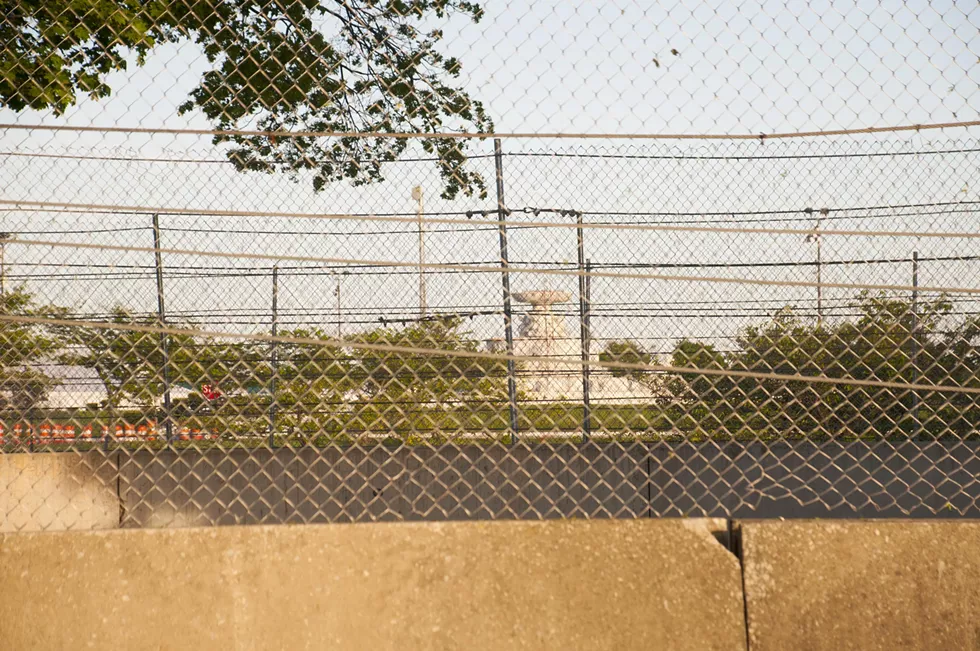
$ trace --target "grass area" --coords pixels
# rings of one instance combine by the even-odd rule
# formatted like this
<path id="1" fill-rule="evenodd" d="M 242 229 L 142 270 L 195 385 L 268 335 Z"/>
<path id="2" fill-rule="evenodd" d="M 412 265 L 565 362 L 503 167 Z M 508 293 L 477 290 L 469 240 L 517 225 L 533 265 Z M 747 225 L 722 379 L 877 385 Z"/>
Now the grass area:
<path id="1" fill-rule="evenodd" d="M 204 414 L 175 419 L 172 440 L 168 441 L 158 415 L 129 410 L 112 415 L 98 412 L 37 412 L 30 422 L 35 423 L 30 437 L 23 422 L 19 433 L 7 423 L 0 444 L 0 451 L 43 451 L 135 449 L 251 449 L 269 447 L 384 446 L 389 447 L 410 446 L 431 447 L 448 444 L 483 446 L 512 442 L 507 404 L 472 408 L 428 409 L 411 414 L 364 409 L 360 411 L 313 416 L 293 412 L 278 415 L 275 435 L 270 436 L 269 416 L 260 413 L 232 417 Z M 824 440 L 906 441 L 914 438 L 907 430 L 894 427 L 887 431 L 839 431 L 832 436 L 816 427 L 802 429 L 783 419 L 784 427 L 773 426 L 759 418 L 709 424 L 685 411 L 653 405 L 599 405 L 591 408 L 591 441 L 609 443 L 652 442 L 697 442 Z M 518 417 L 518 438 L 523 442 L 550 444 L 572 444 L 584 442 L 582 404 L 557 404 L 520 406 Z M 921 440 L 961 440 L 978 438 L 977 431 L 955 432 L 946 430 L 941 438 L 925 432 L 918 436 Z"/>

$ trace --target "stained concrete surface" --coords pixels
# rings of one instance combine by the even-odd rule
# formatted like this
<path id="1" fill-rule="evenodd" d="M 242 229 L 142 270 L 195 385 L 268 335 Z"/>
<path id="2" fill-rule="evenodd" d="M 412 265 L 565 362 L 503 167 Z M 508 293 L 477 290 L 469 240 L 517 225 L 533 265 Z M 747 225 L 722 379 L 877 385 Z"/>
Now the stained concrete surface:
<path id="1" fill-rule="evenodd" d="M 587 521 L 266 526 L 0 535 L 0 648 L 5 649 L 565 649 L 746 649 L 740 569 L 736 558 L 711 535 L 724 522 L 697 520 Z"/>
<path id="2" fill-rule="evenodd" d="M 980 597 L 980 523 L 968 522 L 830 521 L 747 522 L 741 525 L 744 572 L 751 651 L 822 650 L 980 649 L 980 622 L 976 613 Z"/>
<path id="3" fill-rule="evenodd" d="M 100 453 L 65 453 L 61 454 L 0 454 L 0 532 L 115 528 L 120 523 L 120 503 L 116 489 L 117 468 L 114 459 Z"/>

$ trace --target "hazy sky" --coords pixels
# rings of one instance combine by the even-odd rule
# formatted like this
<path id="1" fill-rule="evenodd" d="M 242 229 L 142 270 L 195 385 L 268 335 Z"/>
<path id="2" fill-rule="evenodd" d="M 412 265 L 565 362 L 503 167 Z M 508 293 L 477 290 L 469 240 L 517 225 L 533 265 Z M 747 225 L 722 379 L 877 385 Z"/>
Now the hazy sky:
<path id="1" fill-rule="evenodd" d="M 459 17 L 439 26 L 445 30 L 444 49 L 464 62 L 463 86 L 488 107 L 500 131 L 555 131 L 640 133 L 773 132 L 976 119 L 980 98 L 980 5 L 973 1 L 733 2 L 720 1 L 659 3 L 618 0 L 510 0 L 485 2 L 486 16 L 478 25 Z M 199 116 L 176 117 L 176 109 L 207 65 L 194 45 L 162 47 L 143 68 L 114 77 L 115 96 L 98 104 L 84 102 L 64 119 L 72 123 L 158 126 L 207 125 Z M 40 116 L 25 114 L 17 120 L 34 122 Z"/>
<path id="2" fill-rule="evenodd" d="M 492 2 L 479 25 L 457 18 L 446 24 L 445 52 L 461 57 L 465 69 L 460 84 L 488 108 L 498 131 L 612 133 L 756 133 L 974 120 L 980 116 L 980 7 L 977 2 L 680 2 L 669 4 L 601 0 Z M 755 157 L 976 148 L 976 129 L 878 137 L 768 143 L 507 140 L 505 151 L 656 154 L 667 160 L 507 158 L 508 205 L 572 208 L 597 212 L 590 220 L 610 220 L 609 212 L 726 212 L 978 201 L 977 153 L 893 157 L 748 160 Z M 6 157 L 0 169 L 3 199 L 233 210 L 367 213 L 412 211 L 411 186 L 423 185 L 429 212 L 493 207 L 494 199 L 439 200 L 440 183 L 430 163 L 390 164 L 383 184 L 357 188 L 341 182 L 315 195 L 304 177 L 297 184 L 281 177 L 237 174 L 226 165 Z M 221 251 L 414 261 L 418 253 L 412 226 L 282 219 L 163 216 L 165 246 Z M 596 304 L 638 306 L 597 318 L 597 336 L 677 337 L 687 333 L 722 336 L 754 317 L 682 315 L 674 302 L 692 300 L 718 305 L 740 299 L 769 309 L 784 300 L 812 300 L 814 292 L 704 283 L 596 280 Z M 100 102 L 83 101 L 62 117 L 0 110 L 2 122 L 119 126 L 208 128 L 201 115 L 177 116 L 176 111 L 207 66 L 195 45 L 160 47 L 143 67 L 112 76 L 113 96 Z M 82 310 L 101 311 L 118 303 L 149 311 L 155 304 L 150 257 L 134 254 L 9 246 L 10 274 L 86 273 L 86 264 L 116 264 L 118 269 L 89 268 L 90 276 L 29 281 L 40 295 Z M 588 255 L 598 263 L 725 263 L 812 260 L 815 250 L 798 236 L 606 233 L 588 235 Z M 206 137 L 6 131 L 0 134 L 1 151 L 221 159 Z M 271 281 L 263 271 L 249 277 L 167 279 L 168 300 L 173 310 L 215 309 L 255 311 L 256 326 L 266 323 Z M 0 214 L 0 228 L 19 232 L 112 229 L 110 233 L 47 234 L 45 238 L 149 246 L 149 215 L 65 215 L 29 211 Z M 378 315 L 410 315 L 417 300 L 415 278 L 406 270 L 399 276 L 371 275 L 342 281 L 342 319 L 349 330 L 376 321 Z M 824 239 L 824 259 L 979 253 L 974 241 L 870 239 Z M 847 213 L 846 228 L 976 229 L 977 212 L 966 202 L 956 210 Z M 494 308 L 500 300 L 499 276 L 433 275 L 428 293 L 435 308 Z M 497 257 L 496 231 L 432 232 L 426 238 L 430 262 L 493 262 Z M 512 232 L 513 260 L 573 262 L 575 253 L 573 232 L 537 229 Z M 334 306 L 332 277 L 284 277 L 283 309 L 329 312 Z M 827 281 L 908 282 L 908 264 L 827 268 Z M 813 280 L 813 267 L 682 269 L 676 273 Z M 976 283 L 976 263 L 924 264 L 922 284 Z M 164 262 L 175 274 L 228 267 L 271 266 L 272 262 L 171 256 Z M 516 275 L 515 290 L 547 285 L 577 289 L 576 280 Z M 473 321 L 483 336 L 499 330 L 498 316 Z M 669 160 L 670 155 L 741 156 L 739 160 Z M 492 159 L 471 162 L 492 180 Z M 212 314 L 201 323 L 237 328 Z M 488 154 L 490 142 L 474 143 L 474 152 Z M 622 219 L 665 219 L 663 214 Z M 844 302 L 850 293 L 828 293 Z"/>

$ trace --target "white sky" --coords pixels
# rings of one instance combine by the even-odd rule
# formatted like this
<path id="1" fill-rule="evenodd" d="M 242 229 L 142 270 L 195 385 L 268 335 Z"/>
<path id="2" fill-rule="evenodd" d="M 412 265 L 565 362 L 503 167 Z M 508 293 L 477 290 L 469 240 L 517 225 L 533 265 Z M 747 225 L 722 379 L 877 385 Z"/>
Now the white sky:
<path id="1" fill-rule="evenodd" d="M 980 74 L 980 4 L 969 1 L 754 2 L 693 2 L 653 3 L 619 0 L 510 0 L 485 2 L 486 16 L 478 25 L 458 17 L 445 24 L 445 52 L 460 57 L 464 66 L 463 86 L 488 107 L 500 131 L 550 131 L 644 133 L 767 132 L 968 120 L 977 117 Z M 207 127 L 201 116 L 176 117 L 176 109 L 207 65 L 194 45 L 162 47 L 142 69 L 114 76 L 114 97 L 101 103 L 84 102 L 63 119 L 74 124 Z M 40 115 L 9 116 L 4 119 L 35 123 Z"/>
<path id="2" fill-rule="evenodd" d="M 671 4 L 600 0 L 486 1 L 487 16 L 476 26 L 457 18 L 446 25 L 445 51 L 463 60 L 463 88 L 486 105 L 499 131 L 643 134 L 666 133 L 757 133 L 975 120 L 980 116 L 980 6 L 975 2 L 679 2 Z M 740 211 L 978 200 L 977 153 L 948 156 L 769 162 L 507 159 L 508 205 L 570 207 L 595 211 Z M 319 212 L 411 212 L 410 187 L 422 184 L 429 212 L 493 207 L 494 200 L 438 200 L 439 182 L 430 164 L 391 164 L 385 183 L 356 189 L 343 182 L 315 195 L 304 178 L 298 185 L 279 177 L 240 175 L 219 164 L 193 165 L 6 158 L 0 170 L 3 199 L 219 209 Z M 85 100 L 62 117 L 0 110 L 0 123 L 208 128 L 202 115 L 176 116 L 176 110 L 207 66 L 196 47 L 186 44 L 160 48 L 143 67 L 112 76 L 113 96 L 100 102 Z M 311 231 L 399 231 L 389 235 L 246 235 L 215 232 L 165 233 L 164 246 L 243 252 L 415 260 L 416 250 L 412 227 L 300 220 L 164 217 L 164 227 L 222 230 Z M 507 140 L 506 152 L 566 150 L 644 153 L 701 153 L 748 156 L 887 151 L 975 146 L 976 129 L 786 143 L 743 143 Z M 641 235 L 626 233 L 589 236 L 588 255 L 599 263 L 810 261 L 815 251 L 795 236 Z M 1 151 L 221 158 L 205 137 L 7 131 L 0 133 Z M 596 303 L 812 299 L 812 292 L 691 282 L 595 281 Z M 144 311 L 155 306 L 152 280 L 83 279 L 29 282 L 42 297 L 84 310 L 104 310 L 117 302 Z M 263 276 L 219 279 L 168 280 L 168 301 L 174 311 L 207 308 L 264 310 L 271 282 Z M 596 336 L 728 336 L 746 318 L 704 319 L 661 308 L 658 316 L 596 318 Z M 362 310 L 407 315 L 416 300 L 414 277 L 345 279 L 343 296 L 346 328 L 367 327 Z M 824 259 L 907 256 L 914 248 L 924 255 L 977 255 L 974 241 L 826 238 Z M 7 250 L 11 273 L 49 273 L 56 269 L 26 264 L 153 264 L 140 255 L 12 246 Z M 62 215 L 0 212 L 0 227 L 12 231 L 147 227 L 149 216 Z M 489 307 L 500 301 L 499 277 L 452 275 L 430 280 L 429 295 L 435 308 Z M 428 235 L 429 260 L 439 262 L 493 261 L 497 256 L 496 232 Z M 575 261 L 574 237 L 568 232 L 514 231 L 511 238 L 513 260 Z M 333 310 L 333 280 L 327 277 L 284 279 L 283 309 Z M 976 229 L 976 211 L 841 223 L 846 227 L 878 228 L 897 224 L 916 229 Z M 827 281 L 908 282 L 908 266 L 898 265 L 827 270 Z M 976 284 L 976 262 L 924 266 L 922 284 Z M 149 230 L 122 233 L 52 236 L 62 240 L 149 246 Z M 776 270 L 712 269 L 705 274 L 812 279 L 812 267 Z M 167 266 L 270 266 L 269 262 L 170 257 Z M 576 289 L 574 281 L 516 275 L 515 290 L 547 285 Z M 473 327 L 487 337 L 499 330 L 499 317 L 476 319 Z M 492 181 L 492 160 L 472 161 Z M 490 153 L 490 142 L 474 143 L 474 152 Z M 212 319 L 214 327 L 245 327 Z"/>

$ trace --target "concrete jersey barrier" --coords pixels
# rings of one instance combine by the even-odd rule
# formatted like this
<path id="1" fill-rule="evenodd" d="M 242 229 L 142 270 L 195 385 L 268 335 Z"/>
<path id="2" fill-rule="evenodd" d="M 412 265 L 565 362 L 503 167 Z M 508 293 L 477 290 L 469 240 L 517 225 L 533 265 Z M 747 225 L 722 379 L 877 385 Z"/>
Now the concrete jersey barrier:
<path id="1" fill-rule="evenodd" d="M 266 526 L 0 534 L 1 649 L 252 649 L 628 649 L 729 650 L 746 649 L 740 569 L 736 557 L 714 538 L 711 530 L 725 522 L 696 520 L 487 522 Z M 49 607 L 58 617 L 44 618 Z"/>
<path id="2" fill-rule="evenodd" d="M 771 521 L 746 523 L 741 526 L 748 625 L 751 651 L 783 651 L 789 649 L 887 651 L 907 649 L 943 650 L 980 648 L 980 629 L 975 608 L 980 598 L 980 523 L 968 522 L 874 521 Z"/>

